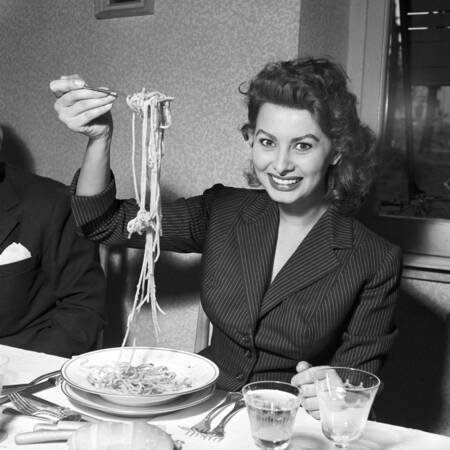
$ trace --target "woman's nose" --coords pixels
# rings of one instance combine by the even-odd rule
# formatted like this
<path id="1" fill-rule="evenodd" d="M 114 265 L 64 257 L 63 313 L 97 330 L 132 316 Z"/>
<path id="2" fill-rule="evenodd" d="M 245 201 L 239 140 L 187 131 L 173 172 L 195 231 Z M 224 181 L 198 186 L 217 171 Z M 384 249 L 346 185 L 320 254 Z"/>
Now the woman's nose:
<path id="1" fill-rule="evenodd" d="M 274 162 L 274 167 L 277 172 L 281 175 L 282 175 L 287 172 L 292 171 L 294 167 L 290 159 L 289 152 L 285 150 L 281 149 L 276 153 L 276 158 Z"/>

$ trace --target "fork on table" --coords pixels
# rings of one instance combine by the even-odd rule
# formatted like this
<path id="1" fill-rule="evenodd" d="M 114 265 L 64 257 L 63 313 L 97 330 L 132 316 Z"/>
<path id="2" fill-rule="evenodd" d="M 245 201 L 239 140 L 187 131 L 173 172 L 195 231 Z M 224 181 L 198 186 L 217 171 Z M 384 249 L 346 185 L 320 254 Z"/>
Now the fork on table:
<path id="1" fill-rule="evenodd" d="M 202 436 L 210 440 L 219 441 L 223 439 L 225 435 L 225 426 L 234 415 L 241 409 L 245 406 L 245 402 L 242 398 L 236 402 L 234 406 L 223 418 L 215 428 L 206 433 L 203 433 Z"/>
<path id="2" fill-rule="evenodd" d="M 211 410 L 202 420 L 195 424 L 187 428 L 186 427 L 182 427 L 188 435 L 200 434 L 201 435 L 207 433 L 211 431 L 211 422 L 215 415 L 222 409 L 228 405 L 236 402 L 242 399 L 242 394 L 239 392 L 228 392 L 224 400 Z"/>
<path id="3" fill-rule="evenodd" d="M 20 394 L 16 392 L 7 395 L 16 409 L 23 414 L 28 415 L 39 417 L 46 417 L 51 418 L 55 421 L 59 420 L 66 417 L 73 412 L 69 409 L 62 407 L 47 408 L 38 406 L 32 401 L 25 398 Z"/>

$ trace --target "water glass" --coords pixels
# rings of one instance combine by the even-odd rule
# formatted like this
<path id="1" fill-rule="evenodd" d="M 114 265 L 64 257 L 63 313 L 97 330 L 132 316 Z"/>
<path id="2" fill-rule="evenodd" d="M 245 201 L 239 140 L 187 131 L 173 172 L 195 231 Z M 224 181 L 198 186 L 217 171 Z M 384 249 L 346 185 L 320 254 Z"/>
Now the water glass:
<path id="1" fill-rule="evenodd" d="M 282 450 L 288 447 L 292 436 L 293 426 L 300 402 L 300 392 L 297 387 L 289 383 L 274 381 L 263 381 L 259 382 L 255 382 L 245 385 L 242 390 L 248 413 L 252 435 L 255 442 L 258 447 L 263 449 Z"/>
<path id="2" fill-rule="evenodd" d="M 349 443 L 359 438 L 365 427 L 374 398 L 380 385 L 379 378 L 368 372 L 352 368 L 336 367 L 317 369 L 314 373 L 314 380 L 319 403 L 322 431 L 327 438 L 334 443 L 335 448 L 347 448 Z"/>
<path id="3" fill-rule="evenodd" d="M 4 377 L 5 377 L 9 361 L 9 359 L 7 356 L 1 355 L 0 356 L 0 395 L 1 393 L 4 381 Z"/>

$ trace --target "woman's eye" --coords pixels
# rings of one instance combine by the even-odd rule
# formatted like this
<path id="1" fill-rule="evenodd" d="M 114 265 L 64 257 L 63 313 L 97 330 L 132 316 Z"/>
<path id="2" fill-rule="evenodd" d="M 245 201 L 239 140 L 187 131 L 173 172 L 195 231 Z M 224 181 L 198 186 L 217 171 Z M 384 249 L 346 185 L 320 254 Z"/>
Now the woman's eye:
<path id="1" fill-rule="evenodd" d="M 265 138 L 261 138 L 259 141 L 262 146 L 266 147 L 270 147 L 274 145 L 273 141 L 269 139 Z"/>
<path id="2" fill-rule="evenodd" d="M 312 145 L 306 142 L 300 142 L 296 144 L 295 145 L 295 149 L 299 151 L 306 151 L 312 148 Z"/>

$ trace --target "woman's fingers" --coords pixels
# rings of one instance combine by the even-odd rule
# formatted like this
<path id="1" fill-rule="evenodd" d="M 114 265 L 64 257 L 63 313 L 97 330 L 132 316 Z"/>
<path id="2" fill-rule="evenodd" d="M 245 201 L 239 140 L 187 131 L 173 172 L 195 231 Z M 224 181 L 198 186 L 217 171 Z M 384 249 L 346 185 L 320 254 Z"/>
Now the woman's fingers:
<path id="1" fill-rule="evenodd" d="M 103 136 L 110 134 L 112 127 L 112 119 L 109 113 L 116 98 L 115 96 L 109 94 L 88 89 L 84 89 L 85 83 L 78 75 L 72 75 L 70 76 L 64 76 L 50 83 L 50 88 L 57 98 L 54 104 L 54 108 L 57 113 L 59 120 L 67 126 L 70 130 L 82 133 L 93 138 Z"/>
<path id="2" fill-rule="evenodd" d="M 59 79 L 51 81 L 49 87 L 56 97 L 60 97 L 68 92 L 72 90 L 79 89 L 85 86 L 86 83 L 79 75 L 75 74 L 74 75 L 62 76 Z"/>
<path id="3" fill-rule="evenodd" d="M 297 386 L 301 386 L 304 384 L 309 384 L 314 383 L 314 374 L 316 370 L 327 367 L 328 366 L 309 366 L 309 367 L 293 376 L 291 383 L 297 385 Z"/>
<path id="4" fill-rule="evenodd" d="M 316 396 L 316 389 L 314 384 L 303 384 L 301 387 L 301 395 L 303 399 Z"/>
<path id="5" fill-rule="evenodd" d="M 61 119 L 65 117 L 75 117 L 86 113 L 90 111 L 89 115 L 98 117 L 97 112 L 100 112 L 100 109 L 104 110 L 107 105 L 112 105 L 116 98 L 110 95 L 101 94 L 101 97 L 97 97 L 87 98 L 83 95 L 79 95 L 78 91 L 75 99 L 71 92 L 56 100 L 54 107 L 56 111 Z M 92 116 L 90 120 L 92 120 Z"/>
<path id="6" fill-rule="evenodd" d="M 312 367 L 307 361 L 301 361 L 297 364 L 296 369 L 297 373 L 299 373 L 304 371 Z"/>
<path id="7" fill-rule="evenodd" d="M 94 124 L 94 121 L 110 111 L 113 105 L 112 104 L 109 104 L 93 109 L 84 112 L 75 116 L 71 116 L 66 118 L 61 118 L 62 121 L 67 125 L 69 129 L 80 132 L 85 133 L 92 129 Z M 93 130 L 89 134 L 93 136 L 100 133 Z"/>
<path id="8" fill-rule="evenodd" d="M 302 404 L 303 408 L 309 412 L 310 413 L 314 411 L 318 411 L 319 409 L 318 399 L 315 395 L 314 397 L 310 397 L 305 399 L 303 399 Z"/>

